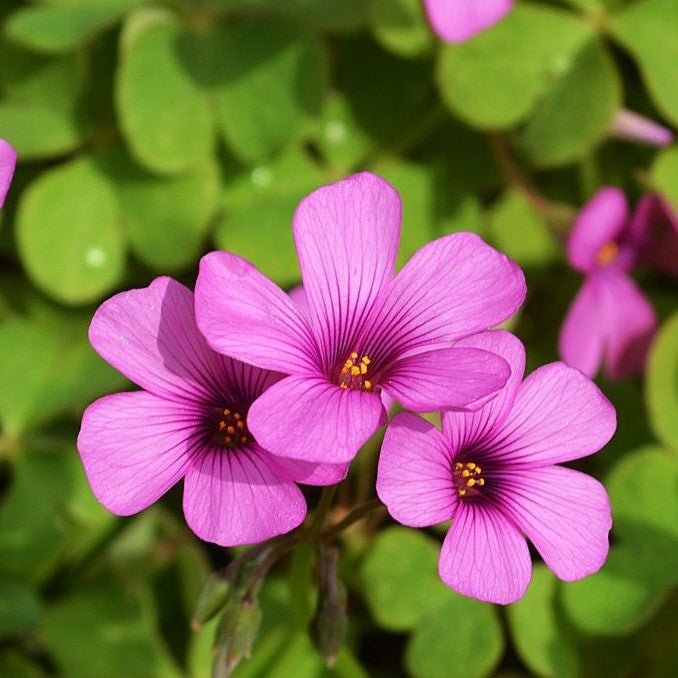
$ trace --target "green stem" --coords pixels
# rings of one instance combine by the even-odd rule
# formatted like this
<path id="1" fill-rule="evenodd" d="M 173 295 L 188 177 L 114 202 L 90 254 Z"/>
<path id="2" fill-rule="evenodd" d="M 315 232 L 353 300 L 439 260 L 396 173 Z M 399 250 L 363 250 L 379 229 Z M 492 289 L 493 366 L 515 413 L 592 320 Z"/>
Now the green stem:
<path id="1" fill-rule="evenodd" d="M 311 540 L 315 540 L 317 536 L 321 531 L 327 516 L 337 489 L 338 485 L 331 485 L 323 488 L 321 496 L 317 507 L 316 508 L 313 521 L 308 530 L 308 534 Z"/>

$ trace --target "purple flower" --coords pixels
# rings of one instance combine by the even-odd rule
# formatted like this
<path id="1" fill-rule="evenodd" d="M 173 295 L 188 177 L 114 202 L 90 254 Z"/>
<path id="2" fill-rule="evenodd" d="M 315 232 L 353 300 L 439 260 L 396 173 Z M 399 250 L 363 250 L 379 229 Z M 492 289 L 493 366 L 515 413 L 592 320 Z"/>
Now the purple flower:
<path id="1" fill-rule="evenodd" d="M 510 372 L 503 358 L 477 349 L 452 347 L 456 340 L 495 325 L 510 316 L 525 298 L 525 279 L 519 267 L 471 233 L 459 233 L 441 238 L 422 247 L 397 275 L 393 274 L 399 238 L 401 207 L 397 192 L 382 179 L 366 172 L 317 190 L 300 203 L 295 214 L 293 228 L 308 306 L 304 313 L 285 293 L 248 262 L 231 253 L 215 252 L 203 257 L 196 286 L 196 314 L 198 325 L 213 349 L 252 364 L 291 375 L 273 385 L 251 407 L 248 424 L 258 441 L 274 454 L 314 462 L 347 463 L 387 417 L 379 395 L 382 390 L 411 410 L 428 411 L 441 408 L 477 406 L 503 386 Z"/>
<path id="2" fill-rule="evenodd" d="M 627 272 L 637 263 L 644 250 L 647 240 L 647 222 L 640 219 L 630 219 L 626 198 L 621 190 L 613 187 L 604 187 L 581 210 L 570 234 L 567 246 L 568 259 L 572 266 L 585 274 L 584 283 L 572 303 L 562 326 L 559 341 L 559 351 L 564 362 L 581 370 L 589 376 L 595 376 L 603 360 L 607 376 L 611 379 L 620 379 L 643 371 L 648 348 L 656 327 L 657 321 L 653 308 Z"/>
<path id="3" fill-rule="evenodd" d="M 0 138 L 0 208 L 2 208 L 13 176 L 16 163 L 17 155 L 16 150 L 6 141 Z"/>
<path id="4" fill-rule="evenodd" d="M 531 578 L 531 563 L 526 536 L 557 576 L 569 582 L 597 571 L 606 560 L 611 516 L 609 499 L 602 485 L 588 475 L 553 464 L 573 460 L 596 452 L 611 438 L 616 426 L 615 410 L 594 384 L 580 372 L 559 362 L 540 367 L 522 382 L 526 354 L 520 341 L 506 331 L 486 332 L 459 342 L 466 346 L 481 347 L 504 356 L 513 369 L 510 379 L 499 395 L 476 412 L 442 412 L 442 431 L 410 412 L 396 415 L 386 431 L 378 466 L 377 493 L 395 519 L 408 526 L 427 527 L 454 518 L 442 546 L 439 561 L 439 576 L 448 586 L 465 595 L 500 604 L 515 602 L 523 595 Z"/>
<path id="5" fill-rule="evenodd" d="M 147 508 L 184 477 L 184 512 L 188 525 L 200 538 L 226 546 L 257 542 L 288 531 L 301 524 L 306 514 L 305 499 L 294 481 L 323 485 L 336 483 L 346 475 L 346 466 L 316 465 L 274 457 L 259 445 L 248 426 L 248 411 L 254 400 L 282 376 L 252 367 L 217 354 L 209 348 L 195 325 L 193 295 L 186 287 L 169 278 L 157 278 L 149 287 L 120 293 L 102 304 L 95 314 L 90 327 L 90 341 L 101 356 L 144 390 L 107 395 L 86 408 L 77 445 L 94 494 L 105 507 L 119 515 L 130 515 Z"/>
<path id="6" fill-rule="evenodd" d="M 644 234 L 643 245 L 641 249 L 638 263 L 658 268 L 671 275 L 678 276 L 678 215 L 667 200 L 657 194 L 646 194 L 639 201 L 634 212 L 632 230 Z"/>
<path id="7" fill-rule="evenodd" d="M 488 29 L 503 18 L 513 7 L 515 0 L 424 0 L 424 6 L 430 23 L 434 31 L 442 40 L 453 43 L 461 43 L 468 40 L 478 33 Z"/>
<path id="8" fill-rule="evenodd" d="M 611 135 L 618 138 L 659 147 L 668 145 L 673 142 L 674 136 L 670 130 L 647 118 L 631 111 L 624 109 L 620 109 L 615 116 L 610 132 Z"/>

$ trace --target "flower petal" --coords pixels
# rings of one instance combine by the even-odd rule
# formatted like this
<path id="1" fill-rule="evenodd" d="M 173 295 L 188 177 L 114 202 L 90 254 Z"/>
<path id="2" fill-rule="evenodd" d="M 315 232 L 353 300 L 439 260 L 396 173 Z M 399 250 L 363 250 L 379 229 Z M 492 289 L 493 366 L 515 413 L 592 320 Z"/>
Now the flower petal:
<path id="1" fill-rule="evenodd" d="M 370 343 L 387 347 L 394 356 L 400 357 L 406 354 L 448 348 L 454 341 L 487 329 L 510 317 L 524 300 L 526 292 L 525 278 L 520 268 L 505 256 L 489 246 L 473 233 L 455 233 L 431 242 L 418 250 L 383 293 L 383 297 L 368 321 L 371 342 L 364 342 L 376 356 L 385 350 L 375 350 Z"/>
<path id="2" fill-rule="evenodd" d="M 440 432 L 427 421 L 410 413 L 402 413 L 395 416 L 387 428 L 379 457 L 376 486 L 377 494 L 395 520 L 410 527 L 426 527 L 448 520 L 454 515 L 457 503 L 456 493 L 452 483 L 451 454 Z"/>
<path id="3" fill-rule="evenodd" d="M 567 246 L 568 259 L 573 267 L 583 272 L 588 272 L 597 266 L 596 259 L 600 250 L 606 243 L 615 239 L 621 234 L 629 217 L 628 204 L 624 193 L 619 188 L 607 186 L 601 189 L 584 205 L 575 222 L 569 236 Z"/>
<path id="4" fill-rule="evenodd" d="M 283 457 L 318 463 L 344 464 L 350 462 L 361 447 L 379 427 L 384 411 L 380 398 L 377 394 L 348 389 L 344 390 L 320 377 L 295 375 L 284 379 L 271 387 L 256 400 L 250 409 L 247 422 L 250 430 L 260 445 L 274 454 Z"/>
<path id="5" fill-rule="evenodd" d="M 17 154 L 15 150 L 7 141 L 0 139 L 0 208 L 2 208 L 14 173 L 17 158 Z"/>
<path id="6" fill-rule="evenodd" d="M 276 456 L 275 461 L 280 477 L 287 478 L 295 482 L 313 486 L 324 486 L 336 484 L 344 479 L 348 473 L 349 463 L 332 464 L 326 463 L 319 464 L 295 459 L 284 458 Z"/>
<path id="7" fill-rule="evenodd" d="M 525 349 L 520 340 L 509 332 L 501 330 L 480 333 L 459 341 L 455 346 L 459 347 L 484 349 L 503 358 L 511 368 L 511 374 L 504 387 L 485 404 L 471 412 L 458 412 L 447 410 L 441 413 L 443 433 L 450 445 L 455 451 L 481 440 L 501 425 L 511 408 L 523 378 L 525 365 Z"/>
<path id="8" fill-rule="evenodd" d="M 503 387 L 510 375 L 510 369 L 505 360 L 496 354 L 474 348 L 455 348 L 437 350 L 400 359 L 393 364 L 380 384 L 389 395 L 400 402 L 405 408 L 417 411 L 433 411 L 448 407 L 463 408 L 477 407 Z"/>
<path id="9" fill-rule="evenodd" d="M 260 542 L 274 536 L 288 532 L 301 524 L 306 514 L 306 505 L 303 495 L 294 483 L 278 478 L 275 465 L 269 454 L 257 445 L 235 450 L 213 449 L 197 457 L 186 472 L 183 505 L 185 517 L 189 526 L 201 539 L 224 546 L 233 546 Z"/>
<path id="10" fill-rule="evenodd" d="M 204 402 L 223 390 L 221 386 L 224 365 L 221 358 L 211 350 L 199 332 L 194 320 L 193 293 L 172 278 L 162 277 L 155 279 L 147 288 L 130 290 L 118 294 L 103 303 L 96 311 L 89 329 L 89 338 L 92 345 L 103 358 L 139 386 L 160 397 L 180 402 L 186 400 Z"/>
<path id="11" fill-rule="evenodd" d="M 353 349 L 351 344 L 362 321 L 384 284 L 392 279 L 400 234 L 401 204 L 397 193 L 384 179 L 369 173 L 361 173 L 315 191 L 300 203 L 294 215 L 293 228 L 311 320 L 323 342 L 327 359 L 331 362 Z"/>
<path id="12" fill-rule="evenodd" d="M 436 34 L 443 40 L 453 43 L 460 43 L 469 39 L 478 33 L 489 28 L 503 18 L 513 7 L 513 0 L 484 0 L 480 3 L 476 0 L 424 0 L 425 9 L 432 27 Z"/>
<path id="13" fill-rule="evenodd" d="M 319 359 L 310 327 L 293 301 L 276 285 L 251 264 L 237 255 L 225 252 L 212 252 L 202 258 L 196 285 L 196 317 L 198 326 L 214 350 L 260 367 L 287 373 L 308 371 L 310 365 L 318 365 Z"/>
<path id="14" fill-rule="evenodd" d="M 657 317 L 651 304 L 631 278 L 624 271 L 611 270 L 603 272 L 601 290 L 603 301 L 603 311 L 608 335 L 605 359 L 605 373 L 611 379 L 618 379 L 643 373 L 648 351 L 657 326 Z"/>
<path id="15" fill-rule="evenodd" d="M 201 453 L 195 435 L 200 422 L 200 410 L 189 404 L 183 405 L 163 400 L 145 392 L 132 392 L 111 395 L 97 400 L 85 410 L 77 444 L 87 476 L 95 496 L 108 510 L 119 515 L 132 515 L 151 505 L 182 478 L 194 455 Z"/>
<path id="16" fill-rule="evenodd" d="M 671 275 L 678 276 L 678 215 L 672 206 L 660 196 L 653 194 L 646 194 L 639 201 L 634 212 L 630 229 L 637 240 L 644 243 L 644 247 L 640 257 L 641 263 L 661 269 Z"/>
<path id="17" fill-rule="evenodd" d="M 481 503 L 460 502 L 454 521 L 442 545 L 439 561 L 439 573 L 443 582 L 459 593 L 492 603 L 507 604 L 517 601 L 524 595 L 531 578 L 531 561 L 526 541 L 515 526 L 497 508 Z"/>
<path id="18" fill-rule="evenodd" d="M 594 272 L 586 277 L 582 286 L 570 306 L 560 331 L 558 347 L 560 356 L 565 363 L 580 370 L 588 376 L 593 377 L 599 370 L 602 360 L 608 333 L 602 310 L 602 296 L 600 290 L 599 276 Z"/>
<path id="19" fill-rule="evenodd" d="M 616 428 L 616 412 L 612 405 L 593 382 L 578 370 L 557 362 L 540 367 L 528 376 L 520 387 L 512 409 L 484 454 L 486 458 L 522 466 L 537 467 L 581 458 L 599 451 L 611 438 Z"/>
<path id="20" fill-rule="evenodd" d="M 507 473 L 505 477 L 506 491 L 501 494 L 503 507 L 519 527 L 533 543 L 550 569 L 561 579 L 571 581 L 582 578 L 599 570 L 606 560 L 609 548 L 608 534 L 612 524 L 610 501 L 604 487 L 594 478 L 574 470 L 557 466 L 550 466 L 545 468 L 529 469 L 513 473 Z"/>

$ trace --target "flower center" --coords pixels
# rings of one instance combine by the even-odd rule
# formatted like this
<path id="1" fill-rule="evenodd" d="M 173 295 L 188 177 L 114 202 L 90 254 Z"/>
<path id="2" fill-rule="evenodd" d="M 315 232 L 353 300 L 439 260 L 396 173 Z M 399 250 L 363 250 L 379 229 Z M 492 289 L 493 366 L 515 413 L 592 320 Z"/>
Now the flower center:
<path id="1" fill-rule="evenodd" d="M 232 448 L 237 448 L 253 442 L 253 438 L 250 433 L 246 425 L 245 419 L 240 412 L 225 408 L 218 411 L 215 428 L 213 436 L 213 442 L 225 447 Z"/>
<path id="2" fill-rule="evenodd" d="M 368 367 L 371 362 L 370 358 L 366 355 L 359 357 L 358 353 L 353 351 L 344 363 L 339 375 L 339 385 L 342 389 L 363 390 L 369 391 L 373 389 L 373 382 L 367 379 L 368 371 Z"/>
<path id="3" fill-rule="evenodd" d="M 453 483 L 457 493 L 458 497 L 463 497 L 474 496 L 478 494 L 478 488 L 485 486 L 485 480 L 482 476 L 482 468 L 473 462 L 455 462 L 453 468 Z"/>
<path id="4" fill-rule="evenodd" d="M 596 263 L 601 266 L 606 266 L 612 262 L 616 257 L 619 251 L 618 245 L 613 241 L 608 241 L 600 248 L 596 255 Z"/>

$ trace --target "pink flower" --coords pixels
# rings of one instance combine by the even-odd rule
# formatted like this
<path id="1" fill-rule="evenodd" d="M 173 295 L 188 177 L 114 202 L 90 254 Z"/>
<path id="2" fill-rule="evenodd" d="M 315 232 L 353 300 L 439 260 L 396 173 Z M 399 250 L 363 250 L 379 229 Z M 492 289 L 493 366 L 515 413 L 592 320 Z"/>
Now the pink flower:
<path id="1" fill-rule="evenodd" d="M 377 493 L 395 520 L 412 527 L 427 527 L 453 518 L 439 557 L 439 576 L 456 592 L 490 602 L 508 604 L 521 598 L 531 579 L 531 563 L 526 536 L 558 577 L 570 582 L 597 571 L 607 559 L 611 513 L 609 499 L 602 485 L 590 476 L 555 464 L 590 455 L 606 444 L 616 429 L 615 409 L 587 377 L 559 362 L 543 366 L 522 381 L 525 355 L 521 342 L 505 331 L 485 332 L 459 342 L 465 346 L 481 347 L 504 356 L 512 367 L 511 378 L 499 395 L 476 412 L 442 412 L 442 431 L 417 416 L 406 412 L 395 417 L 386 431 L 378 466 Z"/>
<path id="2" fill-rule="evenodd" d="M 17 154 L 15 150 L 7 141 L 0 139 L 0 208 L 2 208 L 14 173 L 17 158 Z"/>
<path id="3" fill-rule="evenodd" d="M 202 539 L 226 546 L 257 542 L 288 531 L 300 524 L 306 515 L 305 499 L 294 481 L 312 484 L 332 484 L 344 478 L 347 466 L 315 465 L 274 457 L 258 444 L 248 427 L 248 411 L 253 401 L 281 376 L 218 355 L 210 349 L 196 328 L 192 292 L 171 278 L 158 278 L 147 288 L 123 292 L 103 303 L 96 313 L 89 329 L 90 342 L 101 356 L 144 390 L 107 395 L 85 409 L 77 445 L 94 494 L 105 507 L 119 515 L 131 515 L 151 505 L 183 477 L 184 481 L 183 509 L 188 525 Z"/>
<path id="4" fill-rule="evenodd" d="M 203 257 L 196 286 L 196 318 L 201 330 L 213 349 L 243 361 L 290 375 L 272 386 L 251 407 L 248 423 L 257 440 L 274 454 L 314 462 L 348 463 L 387 417 L 379 395 L 382 390 L 408 408 L 426 412 L 443 407 L 475 407 L 504 385 L 510 371 L 502 357 L 473 348 L 452 347 L 456 340 L 495 325 L 513 314 L 524 298 L 526 290 L 523 272 L 512 262 L 471 233 L 452 234 L 425 245 L 394 278 L 394 268 L 400 232 L 401 205 L 396 191 L 382 179 L 366 172 L 317 190 L 301 202 L 295 214 L 293 228 L 308 306 L 305 313 L 285 293 L 248 262 L 231 253 L 215 252 Z"/>
<path id="5" fill-rule="evenodd" d="M 563 361 L 590 376 L 595 375 L 604 360 L 606 375 L 613 380 L 643 372 L 648 347 L 657 324 L 655 313 L 650 303 L 627 273 L 639 260 L 647 243 L 647 221 L 629 217 L 627 201 L 622 191 L 611 186 L 600 190 L 582 209 L 569 236 L 567 252 L 570 265 L 585 274 L 584 283 L 572 303 L 561 328 L 559 350 Z"/>
<path id="6" fill-rule="evenodd" d="M 489 28 L 499 21 L 512 10 L 515 0 L 424 0 L 424 6 L 430 23 L 434 31 L 442 40 L 453 43 L 461 43 L 467 41 L 476 34 Z"/>
<path id="7" fill-rule="evenodd" d="M 674 136 L 670 130 L 647 118 L 631 111 L 624 109 L 620 109 L 614 118 L 610 134 L 618 138 L 659 147 L 668 145 L 673 142 Z"/>

